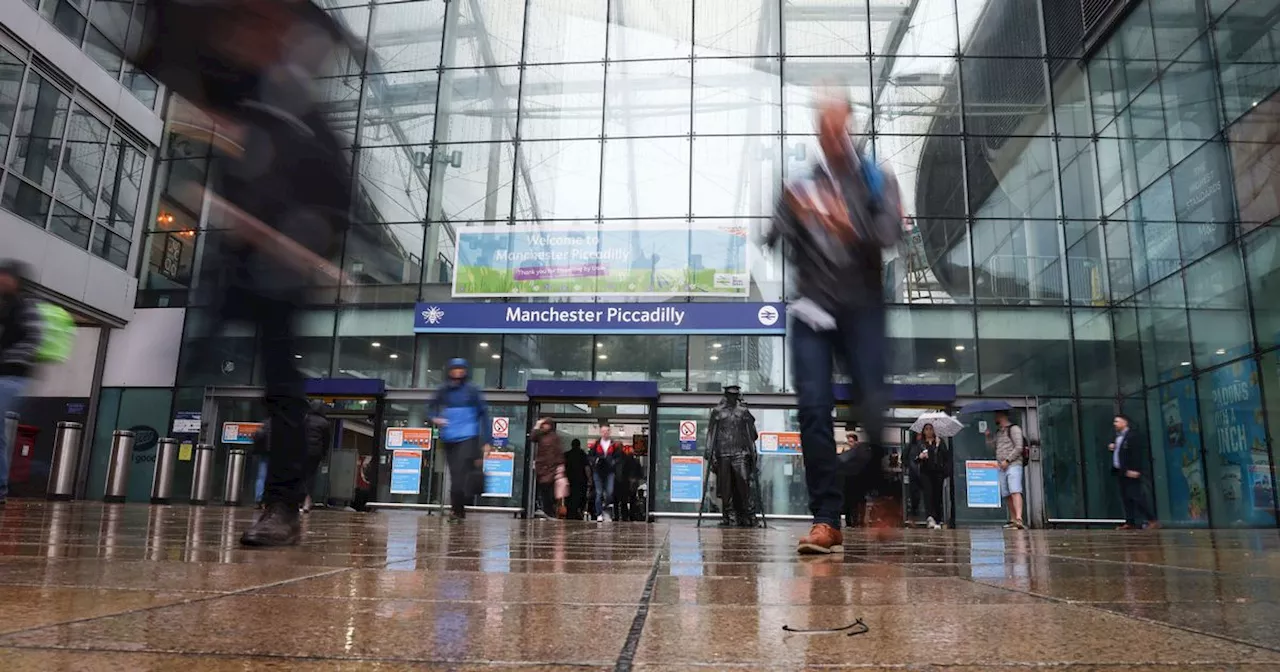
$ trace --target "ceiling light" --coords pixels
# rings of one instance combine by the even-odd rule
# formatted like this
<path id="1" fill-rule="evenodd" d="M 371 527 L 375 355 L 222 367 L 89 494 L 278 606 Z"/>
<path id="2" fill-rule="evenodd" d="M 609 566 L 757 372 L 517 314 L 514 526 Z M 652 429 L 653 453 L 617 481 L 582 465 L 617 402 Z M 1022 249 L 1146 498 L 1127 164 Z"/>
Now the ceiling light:
<path id="1" fill-rule="evenodd" d="M 400 356 L 398 354 L 394 353 L 393 352 L 390 356 L 391 359 L 396 359 Z"/>
<path id="2" fill-rule="evenodd" d="M 1191 366 L 1191 362 L 1189 361 L 1184 361 L 1180 363 L 1183 366 Z"/>
<path id="3" fill-rule="evenodd" d="M 501 358 L 501 354 L 495 353 L 491 355 L 492 359 L 497 360 Z"/>
<path id="4" fill-rule="evenodd" d="M 942 357 L 936 359 L 937 363 L 941 364 L 946 363 L 947 360 L 944 358 L 940 358 Z"/>
<path id="5" fill-rule="evenodd" d="M 483 341 L 479 343 L 479 347 L 482 348 L 488 348 L 490 343 Z"/>
<path id="6" fill-rule="evenodd" d="M 294 355 L 295 359 L 302 359 L 302 355 L 300 354 L 296 354 Z"/>
<path id="7" fill-rule="evenodd" d="M 597 342 L 594 346 L 598 349 L 603 347 L 603 343 L 601 342 Z"/>
<path id="8" fill-rule="evenodd" d="M 719 359 L 720 358 L 716 355 L 712 355 L 708 358 L 712 361 L 718 361 Z"/>
<path id="9" fill-rule="evenodd" d="M 1218 349 L 1216 352 L 1217 355 L 1224 355 L 1226 354 L 1226 350 L 1224 349 Z"/>
<path id="10" fill-rule="evenodd" d="M 963 345 L 956 345 L 954 349 L 957 351 L 963 351 L 965 350 L 965 346 Z"/>
<path id="11" fill-rule="evenodd" d="M 718 349 L 722 348 L 723 346 L 722 344 L 717 342 L 718 343 L 713 343 L 712 346 L 713 348 Z"/>
<path id="12" fill-rule="evenodd" d="M 377 341 L 373 341 L 375 342 L 371 342 L 371 347 L 372 347 L 376 348 L 381 347 L 381 343 Z"/>
<path id="13" fill-rule="evenodd" d="M 605 360 L 609 357 L 605 354 L 602 353 L 598 355 L 598 359 L 601 360 Z"/>

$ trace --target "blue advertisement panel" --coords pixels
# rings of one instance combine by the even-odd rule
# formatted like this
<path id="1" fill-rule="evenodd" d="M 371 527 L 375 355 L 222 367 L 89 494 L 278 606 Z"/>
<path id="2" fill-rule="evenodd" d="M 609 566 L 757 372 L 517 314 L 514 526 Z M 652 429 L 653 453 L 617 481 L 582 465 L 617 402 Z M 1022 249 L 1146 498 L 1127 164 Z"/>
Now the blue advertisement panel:
<path id="1" fill-rule="evenodd" d="M 1254 360 L 1247 358 L 1208 373 L 1209 390 L 1202 390 L 1201 401 L 1210 417 L 1206 417 L 1206 457 L 1214 525 L 1273 526 L 1276 522 L 1271 500 L 1269 465 L 1257 366 Z"/>
<path id="2" fill-rule="evenodd" d="M 496 333 L 555 334 L 587 333 L 600 334 L 668 334 L 781 335 L 785 333 L 785 304 L 781 303 L 463 303 L 417 304 L 413 327 L 416 333 Z"/>
<path id="3" fill-rule="evenodd" d="M 704 461 L 702 457 L 676 455 L 671 457 L 670 492 L 670 501 L 674 503 L 701 503 L 704 475 Z"/>
<path id="4" fill-rule="evenodd" d="M 422 452 L 418 450 L 393 450 L 392 457 L 390 488 L 390 494 L 400 494 L 417 495 L 420 491 L 422 468 Z"/>
<path id="5" fill-rule="evenodd" d="M 616 295 L 745 297 L 748 291 L 747 228 L 734 222 L 697 224 L 658 222 L 611 223 L 606 228 L 595 224 L 523 225 L 488 227 L 465 227 L 458 230 L 452 296 L 463 298 L 530 296 Z"/>
<path id="6" fill-rule="evenodd" d="M 1194 382 L 1189 378 L 1161 387 L 1159 393 L 1163 426 L 1163 433 L 1153 428 L 1150 440 L 1154 451 L 1163 447 L 1168 506 L 1167 516 L 1162 516 L 1166 522 L 1196 524 L 1207 522 L 1207 497 L 1201 451 L 1200 421 L 1196 403 Z"/>
<path id="7" fill-rule="evenodd" d="M 484 488 L 482 496 L 486 497 L 507 498 L 513 496 L 515 455 L 511 452 L 490 452 L 483 461 Z"/>
<path id="8" fill-rule="evenodd" d="M 965 464 L 967 499 L 967 506 L 971 508 L 1000 508 L 1002 504 L 999 489 L 999 464 L 993 460 L 967 460 Z"/>

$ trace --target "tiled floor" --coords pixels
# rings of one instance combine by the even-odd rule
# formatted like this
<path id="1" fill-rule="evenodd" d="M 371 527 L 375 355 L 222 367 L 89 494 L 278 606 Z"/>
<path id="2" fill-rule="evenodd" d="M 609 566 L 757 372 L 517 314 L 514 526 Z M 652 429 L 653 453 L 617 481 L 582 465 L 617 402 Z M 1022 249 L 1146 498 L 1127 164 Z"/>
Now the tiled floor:
<path id="1" fill-rule="evenodd" d="M 0 513 L 0 671 L 192 670 L 747 670 L 831 667 L 978 670 L 1280 670 L 1280 536 L 1274 531 L 1199 531 L 1123 532 L 966 530 L 955 532 L 895 531 L 851 536 L 843 558 L 801 559 L 792 553 L 798 525 L 757 531 L 697 529 L 690 524 L 569 524 L 475 515 L 463 526 L 446 526 L 441 518 L 406 512 L 311 514 L 304 545 L 290 550 L 243 550 L 235 536 L 254 513 L 248 510 L 12 501 Z M 782 629 L 843 627 L 859 618 L 870 628 L 866 634 L 789 634 Z"/>

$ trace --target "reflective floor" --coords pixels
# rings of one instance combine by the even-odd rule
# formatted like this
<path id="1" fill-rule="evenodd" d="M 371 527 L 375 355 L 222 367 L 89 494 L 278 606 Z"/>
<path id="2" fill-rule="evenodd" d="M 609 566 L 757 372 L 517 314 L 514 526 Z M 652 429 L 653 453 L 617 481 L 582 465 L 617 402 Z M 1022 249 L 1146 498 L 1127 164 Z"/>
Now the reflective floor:
<path id="1" fill-rule="evenodd" d="M 254 513 L 248 510 L 10 501 L 0 518 L 0 670 L 282 670 L 655 669 L 744 670 L 840 667 L 970 670 L 1016 669 L 1095 670 L 1280 670 L 1280 535 L 1275 531 L 1115 532 L 893 531 L 847 537 L 844 558 L 801 559 L 792 553 L 797 525 L 759 531 L 698 529 L 689 524 L 568 524 L 476 515 L 459 527 L 415 512 L 312 513 L 303 546 L 284 550 L 241 550 L 235 536 Z M 784 633 L 783 628 L 839 628 L 859 619 L 870 629 L 865 635 Z"/>

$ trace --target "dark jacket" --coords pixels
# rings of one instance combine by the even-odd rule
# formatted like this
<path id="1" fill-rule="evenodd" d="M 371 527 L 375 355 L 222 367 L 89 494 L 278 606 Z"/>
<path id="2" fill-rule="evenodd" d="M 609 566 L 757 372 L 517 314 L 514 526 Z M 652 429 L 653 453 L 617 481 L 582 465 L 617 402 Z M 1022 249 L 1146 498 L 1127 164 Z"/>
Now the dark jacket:
<path id="1" fill-rule="evenodd" d="M 592 470 L 598 473 L 607 473 L 614 470 L 622 451 L 622 443 L 615 438 L 611 438 L 610 450 L 606 453 L 601 447 L 599 438 L 592 442 L 588 451 L 588 455 Z"/>
<path id="2" fill-rule="evenodd" d="M 551 482 L 555 479 L 557 469 L 565 464 L 565 458 L 560 437 L 553 424 L 548 430 L 535 429 L 531 437 L 536 446 L 535 459 L 535 470 L 537 481 L 544 484 Z"/>
<path id="3" fill-rule="evenodd" d="M 429 418 L 443 418 L 447 423 L 438 429 L 440 438 L 444 443 L 458 443 L 477 438 L 483 445 L 490 442 L 491 428 L 487 405 L 482 393 L 470 380 L 469 363 L 464 359 L 456 358 L 447 363 L 446 370 L 457 368 L 466 369 L 467 375 L 460 383 L 449 380 L 437 390 L 427 409 Z"/>
<path id="4" fill-rule="evenodd" d="M 42 338 L 43 322 L 35 301 L 20 292 L 15 296 L 0 300 L 0 377 L 14 377 L 27 378 L 31 377 Z"/>
<path id="5" fill-rule="evenodd" d="M 333 438 L 332 425 L 326 416 L 313 410 L 307 413 L 304 420 L 304 433 L 307 449 L 307 456 L 311 463 L 317 464 L 322 461 L 327 452 L 331 448 Z M 253 453 L 265 456 L 270 454 L 270 442 L 271 420 L 267 419 L 254 437 Z"/>
<path id="6" fill-rule="evenodd" d="M 1120 470 L 1125 471 L 1130 470 L 1145 473 L 1147 469 L 1145 458 L 1145 438 L 1137 429 L 1130 427 L 1127 431 L 1123 442 L 1118 441 L 1119 437 L 1116 437 L 1118 446 L 1120 465 Z"/>
<path id="7" fill-rule="evenodd" d="M 579 447 L 569 449 L 564 455 L 564 460 L 567 478 L 570 484 L 571 489 L 576 490 L 580 489 L 585 490 L 588 480 L 588 455 Z"/>
<path id="8" fill-rule="evenodd" d="M 907 455 L 907 465 L 914 474 L 924 472 L 934 475 L 948 476 L 950 472 L 950 449 L 944 441 L 938 440 L 936 445 L 926 445 L 923 440 L 918 440 L 910 446 Z M 923 461 L 920 457 L 927 446 L 929 450 L 928 456 Z"/>

